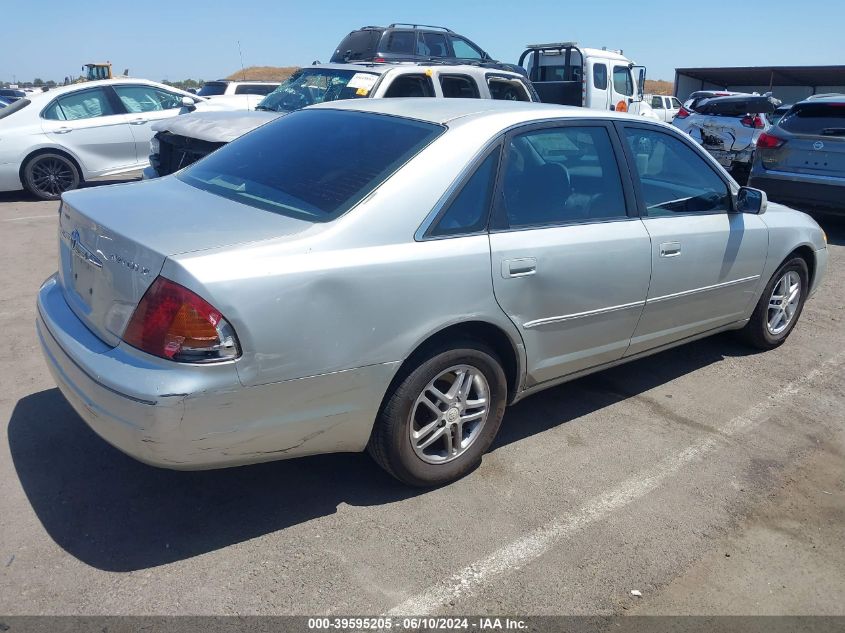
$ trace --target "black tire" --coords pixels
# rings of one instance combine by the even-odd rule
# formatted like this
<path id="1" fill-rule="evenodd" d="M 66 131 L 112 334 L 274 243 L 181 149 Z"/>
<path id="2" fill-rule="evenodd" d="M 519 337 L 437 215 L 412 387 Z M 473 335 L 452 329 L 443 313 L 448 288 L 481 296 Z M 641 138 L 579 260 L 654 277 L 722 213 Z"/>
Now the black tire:
<path id="1" fill-rule="evenodd" d="M 795 256 L 791 258 L 782 265 L 772 277 L 763 292 L 749 322 L 740 332 L 743 339 L 749 344 L 761 350 L 771 350 L 781 345 L 787 338 L 799 320 L 806 299 L 809 286 L 809 276 L 807 263 L 803 258 Z M 789 322 L 783 331 L 773 334 L 768 327 L 770 302 L 776 285 L 790 272 L 796 273 L 800 279 L 800 294 L 797 307 Z"/>
<path id="2" fill-rule="evenodd" d="M 63 192 L 78 188 L 82 180 L 80 172 L 74 161 L 64 154 L 53 152 L 48 152 L 35 155 L 27 160 L 22 170 L 22 178 L 25 188 L 36 197 L 43 200 L 58 200 Z"/>
<path id="3" fill-rule="evenodd" d="M 426 487 L 441 485 L 461 478 L 476 467 L 498 432 L 507 402 L 507 381 L 500 361 L 494 352 L 482 343 L 468 340 L 432 349 L 395 386 L 387 395 L 374 427 L 367 449 L 376 462 L 397 479 L 411 486 Z M 452 460 L 437 464 L 428 463 L 419 457 L 412 445 L 409 433 L 414 404 L 427 385 L 442 373 L 454 367 L 466 365 L 482 373 L 489 388 L 489 407 L 486 420 L 478 430 L 478 434 L 465 450 Z"/>

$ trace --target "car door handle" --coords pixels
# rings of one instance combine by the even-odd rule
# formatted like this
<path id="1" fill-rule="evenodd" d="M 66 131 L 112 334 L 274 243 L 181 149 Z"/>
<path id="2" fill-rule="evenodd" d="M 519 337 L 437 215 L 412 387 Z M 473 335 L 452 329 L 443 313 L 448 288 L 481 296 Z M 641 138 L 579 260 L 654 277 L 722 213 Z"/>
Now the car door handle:
<path id="1" fill-rule="evenodd" d="M 666 242 L 659 245 L 659 251 L 660 257 L 675 257 L 681 255 L 681 244 L 678 242 Z"/>
<path id="2" fill-rule="evenodd" d="M 502 263 L 502 276 L 505 278 L 524 277 L 536 274 L 536 258 L 517 258 L 519 259 L 504 260 Z"/>
<path id="3" fill-rule="evenodd" d="M 57 134 L 64 134 L 68 133 L 72 131 L 72 128 L 66 127 L 60 127 L 55 130 L 56 135 Z"/>
<path id="4" fill-rule="evenodd" d="M 140 118 L 139 119 L 135 119 L 130 121 L 131 126 L 132 125 L 141 125 L 147 122 L 148 122 L 148 120 Z"/>

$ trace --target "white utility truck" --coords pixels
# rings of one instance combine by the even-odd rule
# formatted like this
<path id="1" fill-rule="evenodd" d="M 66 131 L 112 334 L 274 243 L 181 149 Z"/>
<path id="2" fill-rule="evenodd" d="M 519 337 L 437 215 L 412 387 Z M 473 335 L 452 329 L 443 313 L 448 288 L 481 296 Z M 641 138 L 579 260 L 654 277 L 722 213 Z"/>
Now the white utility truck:
<path id="1" fill-rule="evenodd" d="M 519 59 L 519 65 L 525 69 L 542 102 L 626 112 L 642 115 L 652 119 L 659 119 L 649 104 L 643 100 L 646 68 L 636 64 L 623 55 L 622 51 L 581 47 L 575 42 L 556 43 L 528 45 Z"/>

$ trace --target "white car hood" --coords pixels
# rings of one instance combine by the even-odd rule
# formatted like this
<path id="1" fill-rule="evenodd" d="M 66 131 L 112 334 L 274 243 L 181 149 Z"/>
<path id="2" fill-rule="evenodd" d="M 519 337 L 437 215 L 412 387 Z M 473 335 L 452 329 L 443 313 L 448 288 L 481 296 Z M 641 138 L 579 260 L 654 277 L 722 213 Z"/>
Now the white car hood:
<path id="1" fill-rule="evenodd" d="M 281 112 L 249 111 L 221 111 L 219 112 L 199 112 L 186 114 L 162 120 L 153 124 L 151 128 L 154 133 L 165 131 L 178 135 L 210 142 L 220 142 L 227 143 L 260 126 L 282 116 L 287 113 Z"/>

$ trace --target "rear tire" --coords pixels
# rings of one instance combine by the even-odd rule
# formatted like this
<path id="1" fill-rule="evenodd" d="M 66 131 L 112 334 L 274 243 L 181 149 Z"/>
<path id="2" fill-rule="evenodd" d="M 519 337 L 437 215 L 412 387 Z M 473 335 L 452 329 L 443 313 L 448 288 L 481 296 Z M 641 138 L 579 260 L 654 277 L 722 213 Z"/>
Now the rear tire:
<path id="1" fill-rule="evenodd" d="M 507 382 L 501 363 L 495 353 L 481 342 L 461 341 L 448 346 L 432 349 L 388 394 L 377 419 L 367 448 L 372 458 L 389 473 L 406 484 L 419 487 L 437 486 L 463 477 L 480 463 L 482 455 L 490 446 L 500 427 L 507 399 Z"/>
<path id="2" fill-rule="evenodd" d="M 782 344 L 794 328 L 802 312 L 809 286 L 809 276 L 807 262 L 802 257 L 793 257 L 784 263 L 777 271 L 766 286 L 748 324 L 740 332 L 745 341 L 756 348 L 763 350 L 774 349 Z"/>
<path id="3" fill-rule="evenodd" d="M 25 188 L 36 197 L 43 200 L 58 200 L 64 192 L 78 188 L 82 179 L 78 168 L 72 159 L 61 153 L 48 152 L 35 155 L 27 160 L 22 170 L 22 179 Z"/>

